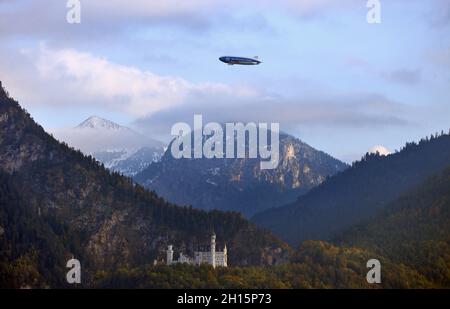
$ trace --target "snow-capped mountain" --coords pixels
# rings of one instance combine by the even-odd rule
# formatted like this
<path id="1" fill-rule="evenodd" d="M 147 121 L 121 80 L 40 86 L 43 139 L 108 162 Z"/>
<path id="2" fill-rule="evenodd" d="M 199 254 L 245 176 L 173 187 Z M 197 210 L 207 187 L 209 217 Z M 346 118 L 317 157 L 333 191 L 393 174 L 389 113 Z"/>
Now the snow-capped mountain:
<path id="1" fill-rule="evenodd" d="M 146 168 L 153 162 L 159 161 L 164 152 L 164 146 L 161 142 L 147 137 L 129 128 L 96 116 L 91 116 L 74 128 L 57 130 L 53 132 L 56 138 L 66 142 L 71 146 L 93 156 L 111 170 L 116 171 L 128 176 L 133 176 Z"/>

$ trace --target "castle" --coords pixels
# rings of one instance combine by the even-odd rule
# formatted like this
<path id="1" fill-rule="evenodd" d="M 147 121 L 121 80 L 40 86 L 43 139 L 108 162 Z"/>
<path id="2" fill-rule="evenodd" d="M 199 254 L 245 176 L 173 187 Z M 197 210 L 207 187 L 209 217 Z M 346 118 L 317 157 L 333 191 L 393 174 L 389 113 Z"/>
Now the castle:
<path id="1" fill-rule="evenodd" d="M 216 266 L 227 267 L 227 248 L 225 243 L 223 251 L 216 251 L 216 235 L 212 234 L 211 238 L 211 242 L 208 250 L 204 251 L 194 251 L 194 259 L 191 258 L 180 253 L 178 260 L 173 260 L 173 246 L 171 245 L 168 246 L 167 255 L 167 265 L 173 265 L 179 263 L 185 263 L 194 265 L 209 264 L 215 268 Z"/>

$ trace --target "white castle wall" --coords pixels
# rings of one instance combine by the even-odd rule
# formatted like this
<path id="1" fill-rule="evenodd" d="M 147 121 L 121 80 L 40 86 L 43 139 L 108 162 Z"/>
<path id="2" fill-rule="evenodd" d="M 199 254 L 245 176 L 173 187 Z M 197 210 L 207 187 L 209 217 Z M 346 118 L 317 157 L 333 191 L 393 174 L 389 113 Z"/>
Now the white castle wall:
<path id="1" fill-rule="evenodd" d="M 227 249 L 225 244 L 223 251 L 216 251 L 216 242 L 215 244 L 216 237 L 214 233 L 211 237 L 211 242 L 210 251 L 198 251 L 194 252 L 194 260 L 182 254 L 180 254 L 179 260 L 173 260 L 173 249 L 172 245 L 168 246 L 167 255 L 167 265 L 173 265 L 179 263 L 195 264 L 196 265 L 207 264 L 211 265 L 215 268 L 216 266 L 227 267 Z"/>

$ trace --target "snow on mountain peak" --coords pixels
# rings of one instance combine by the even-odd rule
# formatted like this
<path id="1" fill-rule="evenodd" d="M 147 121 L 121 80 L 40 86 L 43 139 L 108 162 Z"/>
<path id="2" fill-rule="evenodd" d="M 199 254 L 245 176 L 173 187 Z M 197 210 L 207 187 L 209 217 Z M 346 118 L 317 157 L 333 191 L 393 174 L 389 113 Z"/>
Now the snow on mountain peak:
<path id="1" fill-rule="evenodd" d="M 58 140 L 64 141 L 70 146 L 80 150 L 86 154 L 92 155 L 109 169 L 122 173 L 128 176 L 132 176 L 140 172 L 154 162 L 159 161 L 164 152 L 164 144 L 159 141 L 135 131 L 132 129 L 118 124 L 106 119 L 96 116 L 91 116 L 74 128 L 61 129 L 53 132 Z"/>
<path id="2" fill-rule="evenodd" d="M 76 127 L 77 128 L 86 128 L 99 129 L 118 130 L 124 128 L 118 124 L 108 120 L 95 116 L 91 116 Z"/>

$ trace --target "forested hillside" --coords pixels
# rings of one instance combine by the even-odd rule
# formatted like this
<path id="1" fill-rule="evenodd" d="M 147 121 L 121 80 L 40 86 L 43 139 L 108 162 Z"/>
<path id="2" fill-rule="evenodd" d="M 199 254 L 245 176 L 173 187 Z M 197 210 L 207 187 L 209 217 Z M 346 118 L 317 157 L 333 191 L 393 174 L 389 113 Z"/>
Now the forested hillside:
<path id="1" fill-rule="evenodd" d="M 334 240 L 336 244 L 371 250 L 377 255 L 383 256 L 393 263 L 407 265 L 421 274 L 438 286 L 450 287 L 450 167 L 441 174 L 431 177 L 422 185 L 412 190 L 389 205 L 380 215 L 345 232 Z"/>
<path id="2" fill-rule="evenodd" d="M 417 143 L 409 143 L 400 151 L 387 156 L 368 154 L 360 161 L 354 163 L 352 167 L 328 179 L 322 184 L 301 197 L 295 202 L 289 205 L 277 208 L 255 215 L 252 221 L 261 226 L 269 229 L 284 240 L 294 245 L 299 245 L 303 240 L 313 239 L 328 240 L 337 233 L 374 215 L 398 197 L 421 183 L 428 177 L 443 170 L 450 165 L 450 135 L 442 133 L 434 135 Z"/>
<path id="3" fill-rule="evenodd" d="M 18 287 L 64 286 L 67 260 L 75 256 L 82 264 L 88 282 L 90 270 L 111 270 L 120 267 L 135 267 L 163 259 L 168 243 L 189 253 L 199 244 L 209 240 L 210 234 L 214 230 L 219 241 L 226 243 L 229 249 L 229 265 L 260 265 L 283 261 L 288 253 L 288 247 L 269 233 L 258 229 L 237 213 L 209 212 L 177 206 L 167 203 L 152 192 L 147 191 L 130 179 L 108 171 L 95 160 L 58 142 L 33 121 L 29 114 L 0 87 L 0 175 L 1 179 L 0 202 L 0 274 L 1 286 Z"/>

